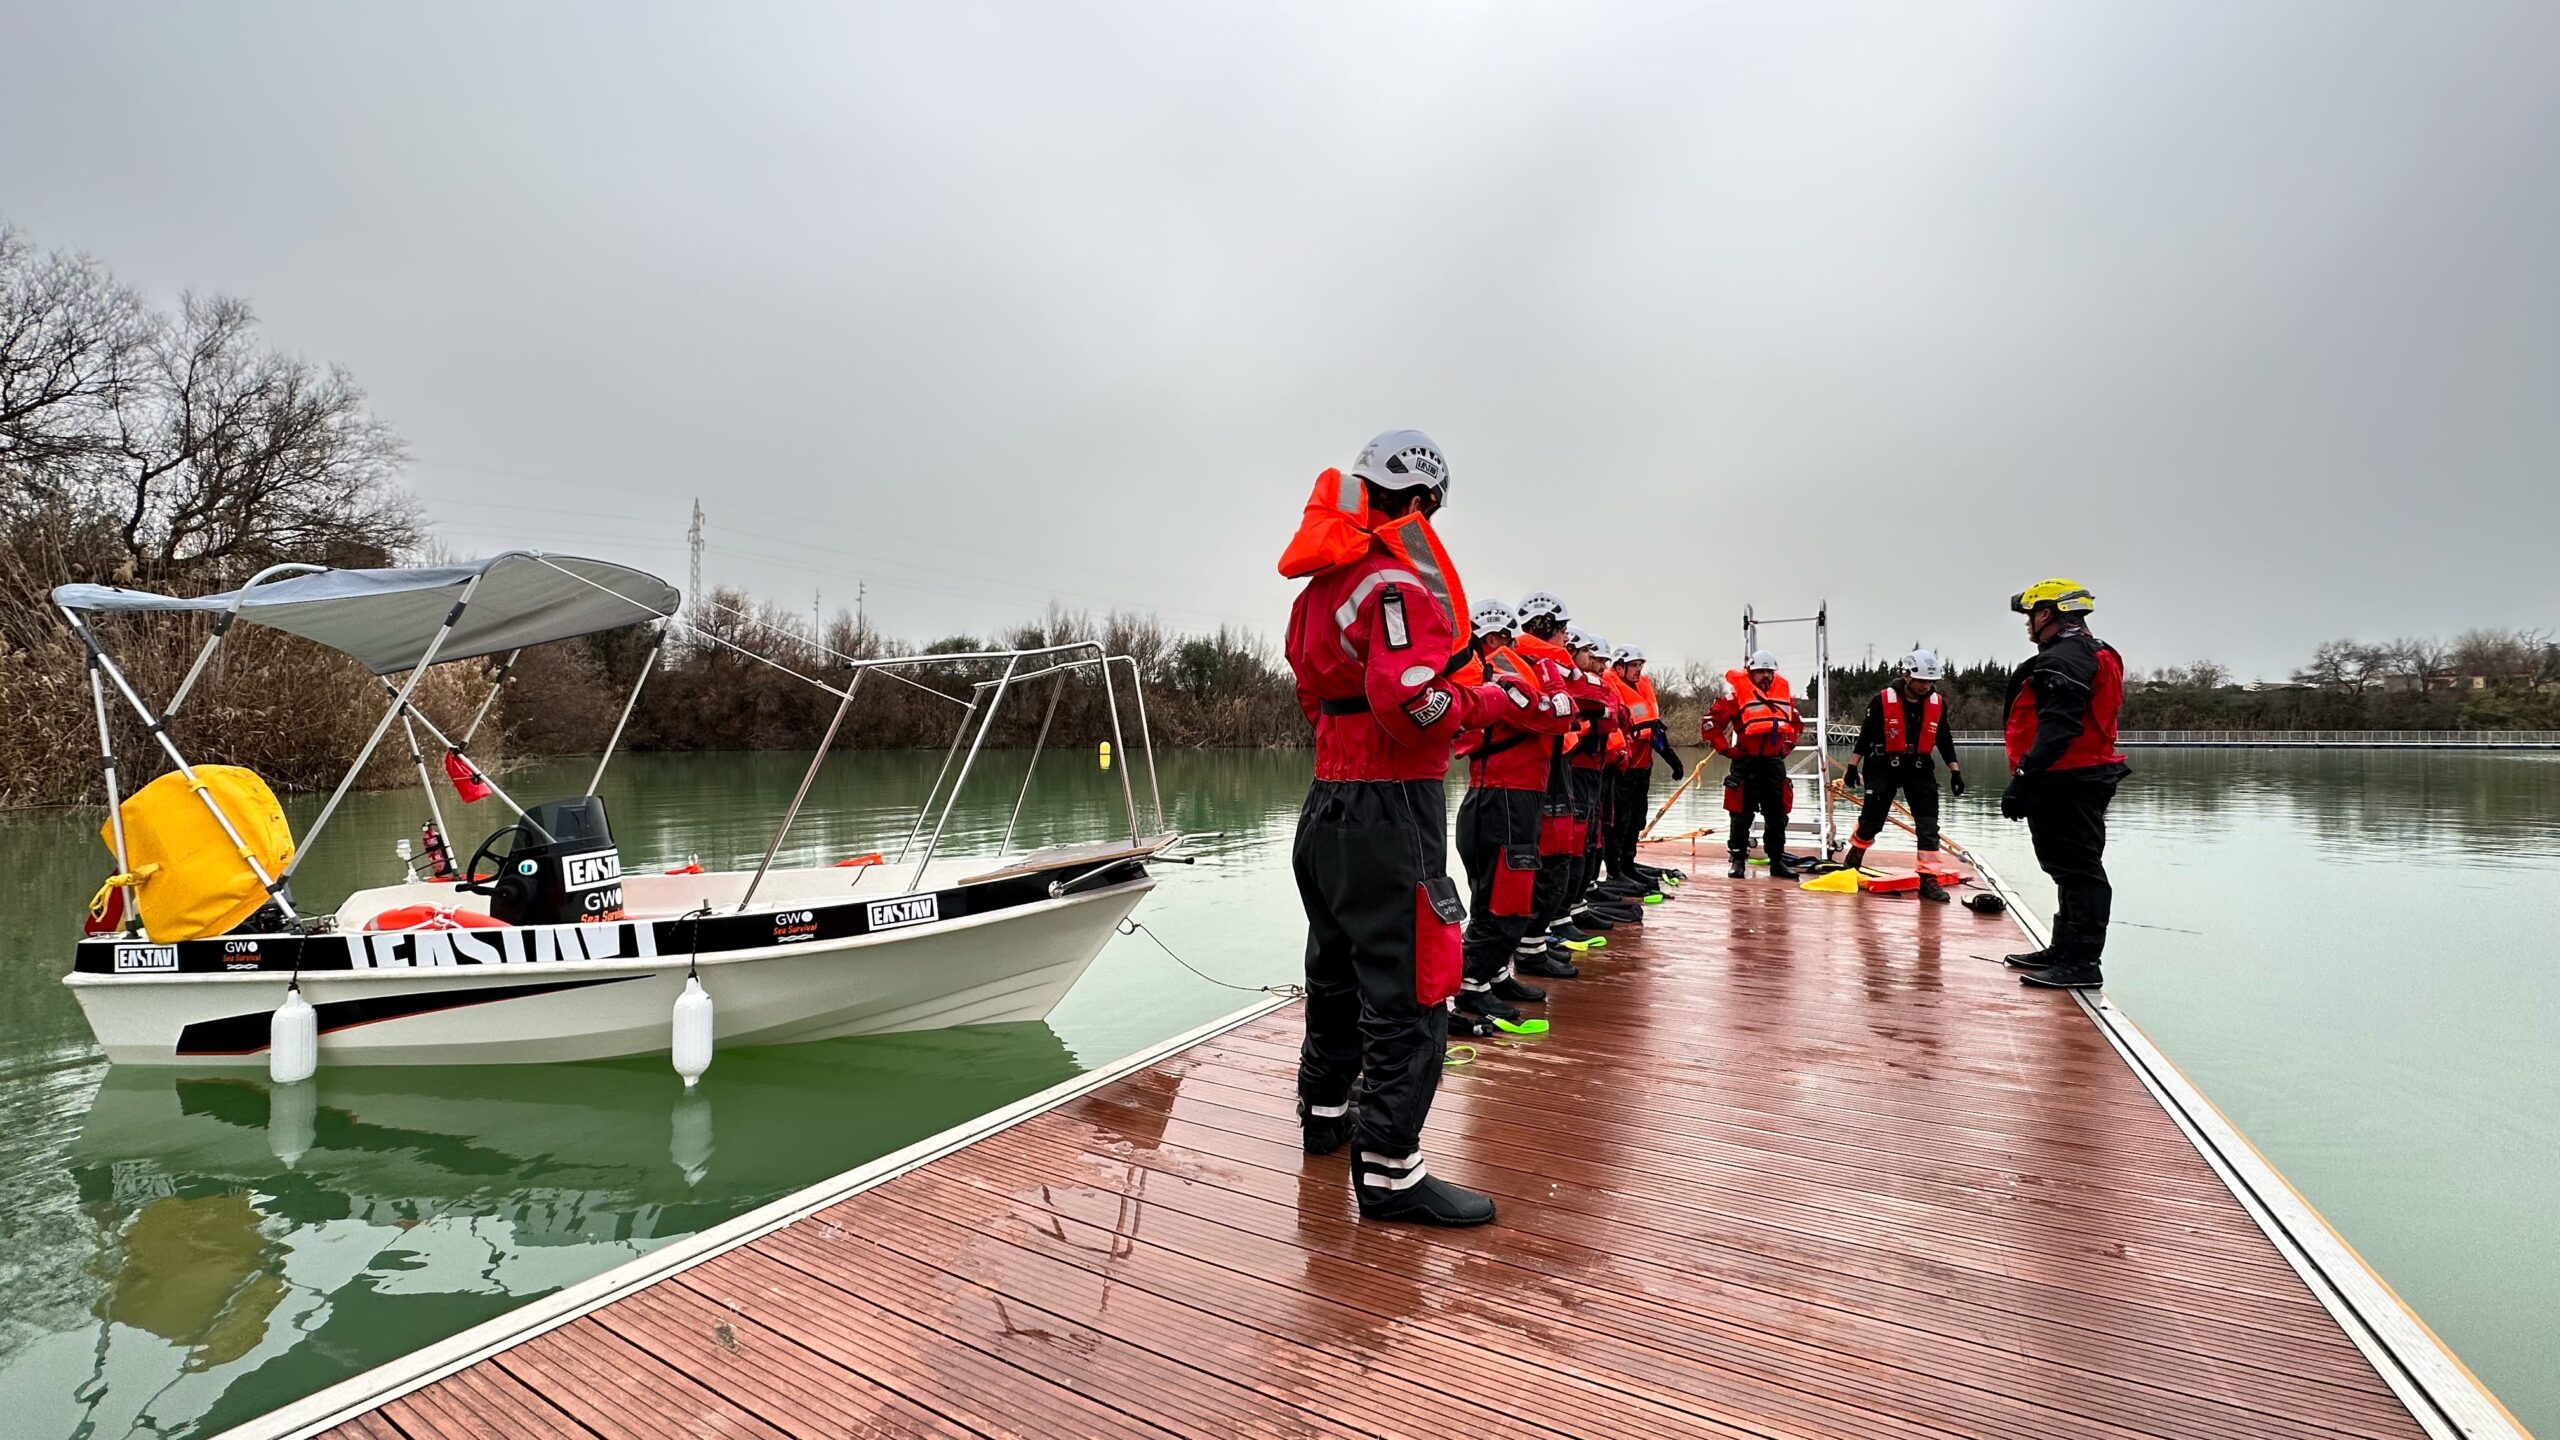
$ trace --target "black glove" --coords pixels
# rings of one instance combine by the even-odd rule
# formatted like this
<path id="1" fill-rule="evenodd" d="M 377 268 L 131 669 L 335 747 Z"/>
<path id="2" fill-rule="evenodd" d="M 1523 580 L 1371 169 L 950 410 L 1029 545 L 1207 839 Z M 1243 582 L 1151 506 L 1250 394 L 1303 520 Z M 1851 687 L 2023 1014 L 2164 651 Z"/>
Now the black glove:
<path id="1" fill-rule="evenodd" d="M 1962 798 L 1967 792 L 1967 783 L 1960 769 L 1951 767 L 1949 782 L 1952 795 L 1957 798 Z"/>
<path id="2" fill-rule="evenodd" d="M 1664 755 L 1669 765 L 1672 776 L 1675 780 L 1683 778 L 1686 773 L 1686 767 L 1675 751 L 1665 750 Z"/>
<path id="3" fill-rule="evenodd" d="M 1846 766 L 1842 777 L 1845 785 L 1851 789 L 1861 788 L 1861 779 L 1859 765 L 1853 761 Z"/>
<path id="4" fill-rule="evenodd" d="M 2030 778 L 2023 772 L 2012 775 L 2005 788 L 2001 800 L 2001 813 L 2005 819 L 2016 821 L 2025 819 L 2028 812 L 2028 802 L 2031 786 Z"/>

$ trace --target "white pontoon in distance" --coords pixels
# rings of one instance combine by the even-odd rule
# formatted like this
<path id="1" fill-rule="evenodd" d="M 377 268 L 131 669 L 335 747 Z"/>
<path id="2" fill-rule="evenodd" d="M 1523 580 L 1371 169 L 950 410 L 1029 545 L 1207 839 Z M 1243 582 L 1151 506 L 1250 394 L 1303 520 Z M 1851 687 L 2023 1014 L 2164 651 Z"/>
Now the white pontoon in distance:
<path id="1" fill-rule="evenodd" d="M 350 895 L 332 914 L 294 908 L 289 881 L 393 723 L 421 729 L 465 757 L 469 737 L 449 738 L 410 704 L 420 678 L 432 666 L 646 622 L 678 622 L 678 591 L 644 572 L 593 559 L 515 551 L 491 560 L 419 569 L 331 570 L 301 564 L 272 567 L 235 592 L 185 599 L 94 585 L 61 586 L 52 597 L 88 649 L 118 871 L 109 930 L 79 942 L 73 972 L 66 977 L 111 1062 L 168 1065 L 264 1062 L 273 1014 L 295 984 L 317 1012 L 321 1065 L 554 1062 L 667 1051 L 671 1008 L 690 974 L 715 1000 L 720 1045 L 779 1042 L 1046 1017 L 1153 883 L 1146 868 L 1180 840 L 1164 830 L 1142 694 L 1135 696 L 1156 825 L 1144 834 L 1127 767 L 1121 767 L 1128 839 L 1012 853 L 1030 772 L 996 853 L 968 858 L 940 854 L 942 835 L 1005 697 L 1031 680 L 1053 677 L 1048 717 L 1075 672 L 1092 670 L 1103 682 L 1116 750 L 1121 736 L 1114 670 L 1137 667 L 1094 644 L 851 661 L 833 719 L 762 860 L 752 871 L 626 875 L 594 791 L 621 736 L 619 723 L 587 794 L 548 804 L 520 805 L 463 758 L 457 778 L 488 787 L 518 818 L 482 843 L 458 880 L 411 880 Z M 350 654 L 379 677 L 392 702 L 296 851 L 262 782 L 244 771 L 190 765 L 169 725 L 234 620 L 272 626 Z M 985 666 L 967 698 L 936 690 L 965 711 L 934 787 L 894 855 L 858 868 L 775 868 L 774 861 L 863 680 L 873 669 Z M 135 611 L 188 611 L 214 615 L 203 651 L 163 712 L 137 693 L 89 625 L 89 617 Z M 110 687 L 141 717 L 175 769 L 127 803 L 119 795 L 108 719 Z M 172 856 L 128 849 L 128 818 L 148 798 L 162 837 L 194 824 L 200 841 Z M 431 810 L 441 808 L 412 728 L 410 746 Z M 182 916 L 153 934 L 154 914 Z"/>

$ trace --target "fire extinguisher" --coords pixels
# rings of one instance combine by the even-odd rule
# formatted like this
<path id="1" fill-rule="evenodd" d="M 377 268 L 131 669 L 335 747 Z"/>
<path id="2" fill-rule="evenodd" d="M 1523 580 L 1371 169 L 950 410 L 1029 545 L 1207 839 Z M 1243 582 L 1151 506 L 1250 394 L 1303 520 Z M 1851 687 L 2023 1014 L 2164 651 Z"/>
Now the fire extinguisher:
<path id="1" fill-rule="evenodd" d="M 449 881 L 458 878 L 447 841 L 435 825 L 431 822 L 422 825 L 420 834 L 421 852 L 426 862 L 427 878 L 434 881 Z"/>

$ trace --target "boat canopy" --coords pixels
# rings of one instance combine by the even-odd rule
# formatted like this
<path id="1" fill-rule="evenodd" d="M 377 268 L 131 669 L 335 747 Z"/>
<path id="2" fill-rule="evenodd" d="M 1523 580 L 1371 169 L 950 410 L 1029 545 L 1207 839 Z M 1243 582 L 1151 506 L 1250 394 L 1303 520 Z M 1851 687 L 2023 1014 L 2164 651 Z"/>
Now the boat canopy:
<path id="1" fill-rule="evenodd" d="M 452 565 L 403 568 L 320 570 L 248 585 L 236 591 L 186 598 L 93 584 L 63 585 L 52 591 L 53 602 L 66 609 L 92 613 L 237 611 L 241 618 L 309 639 L 351 656 L 379 675 L 410 669 L 425 653 L 455 602 L 476 576 L 480 581 L 452 634 L 435 654 L 439 662 L 472 658 L 665 618 L 676 613 L 681 593 L 660 578 L 626 566 L 590 558 L 520 551 Z"/>

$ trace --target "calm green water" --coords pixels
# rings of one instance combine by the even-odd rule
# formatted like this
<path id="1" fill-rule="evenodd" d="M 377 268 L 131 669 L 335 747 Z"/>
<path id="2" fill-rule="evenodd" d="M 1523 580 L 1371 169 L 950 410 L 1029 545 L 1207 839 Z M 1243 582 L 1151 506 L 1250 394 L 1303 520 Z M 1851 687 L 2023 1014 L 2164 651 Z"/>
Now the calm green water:
<path id="1" fill-rule="evenodd" d="M 58 978 L 80 908 L 106 867 L 93 813 L 0 816 L 0 858 L 17 920 L 0 941 L 0 1428 L 9 1436 L 205 1435 L 783 1194 L 1236 1008 L 1251 998 L 1192 976 L 1139 936 L 1116 941 L 1048 1023 L 724 1053 L 691 1098 L 661 1060 L 467 1070 L 323 1069 L 306 1153 L 278 1158 L 263 1079 L 104 1067 Z M 2117 810 L 2115 857 L 2124 920 L 2110 962 L 2113 993 L 2530 1425 L 2560 1426 L 2560 1384 L 2549 1367 L 2560 1281 L 2560 989 L 2549 928 L 2560 916 L 2560 763 L 2542 756 L 2147 754 Z M 1195 966 L 1249 986 L 1292 978 L 1299 940 L 1285 848 L 1308 768 L 1301 754 L 1166 756 L 1167 818 L 1205 840 L 1202 866 L 1169 869 L 1140 914 Z M 803 763 L 786 757 L 701 756 L 620 761 L 606 787 L 626 861 L 753 862 Z M 940 757 L 859 755 L 832 761 L 785 857 L 814 862 L 897 842 Z M 333 825 L 299 887 L 314 900 L 396 875 L 391 843 L 417 824 L 414 795 L 359 796 Z M 1023 824 L 1030 844 L 1099 838 L 1113 827 L 1120 775 L 1050 758 Z M 1977 798 L 1949 821 L 2032 893 L 2042 887 L 2017 833 Z M 954 845 L 993 842 L 1011 787 L 991 784 Z M 567 765 L 508 778 L 527 797 L 577 790 L 585 769 Z"/>

